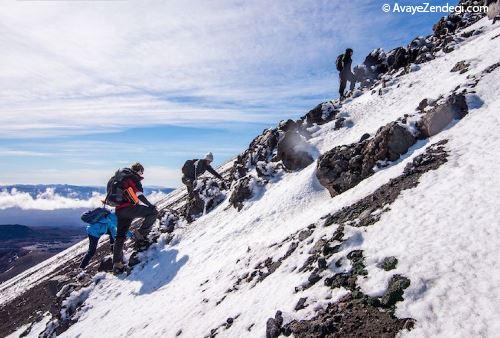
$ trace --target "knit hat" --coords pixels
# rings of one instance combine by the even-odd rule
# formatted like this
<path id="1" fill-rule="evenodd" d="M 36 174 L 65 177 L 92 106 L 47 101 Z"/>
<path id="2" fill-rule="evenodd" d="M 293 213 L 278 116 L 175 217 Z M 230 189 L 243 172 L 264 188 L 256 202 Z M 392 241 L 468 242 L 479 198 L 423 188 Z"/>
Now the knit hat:
<path id="1" fill-rule="evenodd" d="M 143 165 L 138 162 L 136 163 L 134 163 L 131 167 L 131 168 L 134 172 L 139 173 L 139 172 L 142 173 L 144 172 L 144 168 Z"/>
<path id="2" fill-rule="evenodd" d="M 213 161 L 213 154 L 210 152 L 205 155 L 205 160 L 207 160 L 211 162 Z"/>

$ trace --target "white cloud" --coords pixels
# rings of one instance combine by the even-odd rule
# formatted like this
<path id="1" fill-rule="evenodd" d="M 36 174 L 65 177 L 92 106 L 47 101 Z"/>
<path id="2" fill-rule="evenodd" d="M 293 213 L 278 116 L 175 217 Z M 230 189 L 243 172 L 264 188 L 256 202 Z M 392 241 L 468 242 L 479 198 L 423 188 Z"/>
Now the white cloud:
<path id="1" fill-rule="evenodd" d="M 33 198 L 30 194 L 13 189 L 9 191 L 4 190 L 0 191 L 0 210 L 12 208 L 19 208 L 23 210 L 29 210 L 33 209 L 40 210 L 75 209 L 84 208 L 94 208 L 102 205 L 101 201 L 103 196 L 98 194 L 94 194 L 93 197 L 87 200 L 77 199 L 65 197 L 55 194 L 53 189 L 48 188 L 45 192 Z"/>
<path id="2" fill-rule="evenodd" d="M 208 125 L 226 122 L 275 121 L 294 109 L 304 106 L 305 96 L 334 93 L 334 58 L 346 40 L 376 43 L 377 33 L 366 34 L 366 27 L 380 20 L 375 16 L 366 15 L 366 2 L 302 1 L 177 1 L 35 2 L 14 1 L 2 4 L 0 19 L 2 53 L 0 65 L 0 122 L 3 126 L 0 136 L 15 137 L 83 134 L 162 124 L 189 125 Z"/>
<path id="3" fill-rule="evenodd" d="M 4 148 L 0 148 L 0 156 L 9 157 L 44 157 L 51 156 L 54 154 L 44 152 L 40 152 L 24 150 L 20 150 Z"/>
<path id="4" fill-rule="evenodd" d="M 107 166 L 103 166 L 99 169 L 88 169 L 84 168 L 78 169 L 53 169 L 41 170 L 37 168 L 25 168 L 24 170 L 10 173 L 8 177 L 1 178 L 0 185 L 21 184 L 68 184 L 86 186 L 93 186 L 97 185 L 104 186 L 118 168 L 119 167 L 111 167 Z M 181 173 L 179 169 L 171 169 L 159 166 L 149 166 L 145 164 L 146 169 L 145 178 L 143 182 L 144 186 L 153 186 L 176 187 L 180 184 Z"/>

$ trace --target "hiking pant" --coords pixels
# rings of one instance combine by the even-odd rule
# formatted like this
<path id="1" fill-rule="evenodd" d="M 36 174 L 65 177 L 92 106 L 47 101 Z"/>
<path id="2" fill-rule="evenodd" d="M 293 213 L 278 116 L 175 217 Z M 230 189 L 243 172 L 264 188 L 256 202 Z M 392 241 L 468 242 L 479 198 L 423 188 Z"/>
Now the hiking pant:
<path id="1" fill-rule="evenodd" d="M 195 180 L 185 176 L 183 176 L 182 179 L 182 183 L 185 184 L 186 187 L 188 192 L 188 196 L 191 197 L 193 194 L 194 190 Z"/>
<path id="2" fill-rule="evenodd" d="M 89 263 L 91 259 L 95 254 L 98 246 L 99 238 L 94 236 L 88 235 L 89 241 L 89 246 L 88 250 L 86 254 L 82 260 L 79 267 L 84 270 Z M 111 249 L 113 252 L 113 248 L 114 240 L 110 233 L 108 231 L 110 244 L 111 245 Z"/>
<path id="3" fill-rule="evenodd" d="M 113 263 L 123 262 L 123 247 L 126 235 L 130 227 L 133 220 L 137 218 L 144 218 L 143 222 L 138 230 L 141 235 L 147 237 L 152 227 L 158 216 L 158 212 L 153 208 L 141 205 L 135 205 L 126 207 L 116 210 L 117 220 L 117 233 L 114 246 L 113 255 Z"/>
<path id="4" fill-rule="evenodd" d="M 352 91 L 355 87 L 356 79 L 354 75 L 351 71 L 347 71 L 343 72 L 339 73 L 340 80 L 339 78 L 340 83 L 339 90 L 340 97 L 343 97 L 347 82 L 348 80 L 350 83 L 350 90 Z"/>
<path id="5" fill-rule="evenodd" d="M 88 234 L 89 241 L 89 245 L 88 250 L 86 254 L 81 262 L 79 267 L 84 270 L 88 264 L 93 256 L 94 256 L 96 251 L 99 239 L 99 238 L 89 235 Z"/>

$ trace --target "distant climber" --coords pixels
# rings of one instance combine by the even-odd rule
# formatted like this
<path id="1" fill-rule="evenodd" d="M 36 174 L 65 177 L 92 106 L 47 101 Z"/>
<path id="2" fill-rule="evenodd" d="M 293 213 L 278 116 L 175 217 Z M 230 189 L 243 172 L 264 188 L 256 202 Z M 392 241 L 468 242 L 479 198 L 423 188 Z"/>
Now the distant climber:
<path id="1" fill-rule="evenodd" d="M 487 15 L 489 19 L 493 20 L 493 24 L 497 23 L 495 22 L 499 20 L 500 20 L 500 0 L 485 0 L 485 5 L 486 7 L 487 5 L 488 9 Z"/>
<path id="2" fill-rule="evenodd" d="M 188 195 L 191 197 L 193 193 L 195 186 L 196 180 L 203 174 L 207 171 L 209 172 L 224 183 L 224 180 L 221 175 L 216 172 L 212 167 L 211 164 L 213 161 L 213 154 L 210 152 L 206 154 L 204 159 L 197 159 L 187 160 L 184 164 L 182 168 L 183 177 L 182 178 L 182 182 L 185 184 L 188 191 Z"/>
<path id="3" fill-rule="evenodd" d="M 113 252 L 114 237 L 116 237 L 117 225 L 117 218 L 115 214 L 108 212 L 107 216 L 100 217 L 98 220 L 87 225 L 86 229 L 87 231 L 89 242 L 89 246 L 88 250 L 86 254 L 82 260 L 79 266 L 80 269 L 84 270 L 90 262 L 91 258 L 95 255 L 99 240 L 102 235 L 108 234 L 111 247 L 111 252 Z"/>
<path id="4" fill-rule="evenodd" d="M 336 67 L 339 72 L 339 80 L 340 84 L 339 89 L 340 99 L 345 98 L 344 92 L 348 80 L 350 83 L 350 89 L 351 91 L 355 88 L 356 78 L 351 69 L 353 51 L 351 48 L 347 48 L 344 54 L 339 55 L 336 60 Z"/>
<path id="5" fill-rule="evenodd" d="M 117 231 L 113 253 L 113 271 L 118 274 L 124 270 L 123 253 L 123 247 L 126 234 L 130 227 L 133 220 L 139 218 L 145 218 L 139 228 L 134 230 L 135 244 L 137 248 L 147 245 L 147 237 L 152 227 L 158 216 L 158 212 L 155 206 L 147 200 L 143 193 L 143 188 L 141 182 L 143 180 L 144 168 L 140 163 L 135 163 L 129 168 L 125 168 L 118 170 L 108 183 L 108 191 L 106 199 L 106 203 L 115 206 L 117 219 Z"/>

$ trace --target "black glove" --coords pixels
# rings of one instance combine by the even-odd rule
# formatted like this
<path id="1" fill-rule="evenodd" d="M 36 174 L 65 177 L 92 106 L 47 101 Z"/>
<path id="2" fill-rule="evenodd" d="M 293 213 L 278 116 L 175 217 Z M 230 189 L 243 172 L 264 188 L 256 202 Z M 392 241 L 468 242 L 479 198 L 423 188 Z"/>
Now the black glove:
<path id="1" fill-rule="evenodd" d="M 141 195 L 138 197 L 141 202 L 142 202 L 147 206 L 151 208 L 157 208 L 152 204 L 150 203 L 144 195 Z"/>

